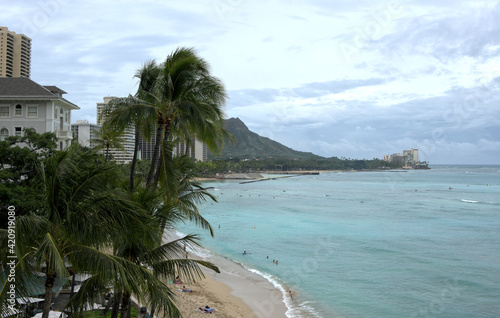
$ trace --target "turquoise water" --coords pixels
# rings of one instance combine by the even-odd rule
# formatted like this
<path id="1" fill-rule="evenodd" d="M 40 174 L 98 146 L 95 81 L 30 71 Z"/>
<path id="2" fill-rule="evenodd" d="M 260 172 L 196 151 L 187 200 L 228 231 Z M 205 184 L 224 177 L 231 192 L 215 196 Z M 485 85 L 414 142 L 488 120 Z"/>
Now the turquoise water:
<path id="1" fill-rule="evenodd" d="M 293 301 L 288 301 L 288 317 L 500 317 L 500 166 L 435 166 L 431 170 L 368 172 L 325 173 L 314 176 L 301 176 L 244 184 L 237 182 L 208 182 L 204 184 L 218 198 L 219 203 L 208 203 L 199 207 L 202 214 L 215 228 L 215 238 L 192 226 L 180 227 L 179 231 L 185 233 L 201 233 L 203 245 L 221 256 L 258 272 L 280 286 L 283 292 L 290 289 L 295 293 Z"/>

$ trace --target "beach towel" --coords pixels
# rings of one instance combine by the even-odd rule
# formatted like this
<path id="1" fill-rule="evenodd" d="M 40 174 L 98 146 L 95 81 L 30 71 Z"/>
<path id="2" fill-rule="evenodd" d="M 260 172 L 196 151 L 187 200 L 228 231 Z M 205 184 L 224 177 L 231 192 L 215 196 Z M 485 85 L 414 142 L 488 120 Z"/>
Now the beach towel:
<path id="1" fill-rule="evenodd" d="M 195 310 L 202 312 L 200 313 L 207 313 L 211 314 L 214 313 L 214 309 L 212 308 L 211 308 L 208 310 L 199 308 Z"/>

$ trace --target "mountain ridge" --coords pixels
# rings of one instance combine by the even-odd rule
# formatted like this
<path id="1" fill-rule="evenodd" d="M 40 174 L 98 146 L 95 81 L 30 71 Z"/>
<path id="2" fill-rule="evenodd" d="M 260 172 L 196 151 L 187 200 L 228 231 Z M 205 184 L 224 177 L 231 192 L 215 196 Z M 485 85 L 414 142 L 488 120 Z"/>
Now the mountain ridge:
<path id="1" fill-rule="evenodd" d="M 226 130 L 230 132 L 235 138 L 234 144 L 230 140 L 226 140 L 222 151 L 219 155 L 210 154 L 210 157 L 216 159 L 227 159 L 231 158 L 248 159 L 278 158 L 297 159 L 319 159 L 324 157 L 308 152 L 304 152 L 295 150 L 267 137 L 263 137 L 249 130 L 247 126 L 238 117 L 225 120 L 224 126 Z"/>

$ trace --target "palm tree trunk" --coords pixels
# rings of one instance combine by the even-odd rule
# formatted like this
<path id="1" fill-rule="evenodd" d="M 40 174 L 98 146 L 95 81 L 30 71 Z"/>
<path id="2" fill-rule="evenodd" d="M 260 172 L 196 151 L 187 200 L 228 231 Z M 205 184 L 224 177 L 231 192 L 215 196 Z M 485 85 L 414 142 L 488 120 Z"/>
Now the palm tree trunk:
<path id="1" fill-rule="evenodd" d="M 109 310 L 114 304 L 114 296 L 112 293 L 105 307 L 101 313 L 98 315 L 101 317 L 105 316 L 106 314 Z"/>
<path id="2" fill-rule="evenodd" d="M 139 146 L 139 140 L 140 136 L 139 131 L 140 127 L 138 123 L 136 123 L 135 132 L 134 154 L 133 159 L 131 164 L 130 179 L 130 192 L 132 192 L 134 188 L 134 179 L 135 169 L 137 161 L 138 150 Z"/>
<path id="3" fill-rule="evenodd" d="M 154 179 L 154 173 L 158 164 L 160 146 L 162 142 L 162 136 L 163 124 L 158 124 L 157 132 L 156 136 L 155 147 L 148 176 L 147 180 L 146 187 L 150 186 Z"/>
<path id="4" fill-rule="evenodd" d="M 159 162 L 156 169 L 157 169 L 155 175 L 152 186 L 154 191 L 156 189 L 158 182 L 161 170 L 164 165 L 165 155 L 164 151 L 161 151 L 160 158 Z M 168 143 L 168 140 L 171 129 L 171 124 L 173 124 L 169 121 L 165 126 L 165 131 L 163 137 L 162 144 L 164 143 Z M 163 146 L 162 149 L 167 149 L 169 148 Z"/>
<path id="5" fill-rule="evenodd" d="M 52 301 L 52 291 L 55 279 L 56 273 L 47 271 L 45 285 L 45 292 L 43 309 L 42 318 L 48 318 Z"/>
<path id="6" fill-rule="evenodd" d="M 130 318 L 130 312 L 131 308 L 130 301 L 130 296 L 131 296 L 129 292 L 124 292 L 122 298 L 122 306 L 120 314 L 120 318 Z"/>
<path id="7" fill-rule="evenodd" d="M 154 318 L 154 316 L 156 308 L 155 304 L 152 304 L 151 310 L 150 313 L 150 317 L 148 318 Z"/>
<path id="8" fill-rule="evenodd" d="M 115 289 L 115 294 L 113 295 L 114 299 L 112 312 L 110 318 L 117 318 L 119 313 L 120 305 L 122 297 L 122 292 L 117 292 Z"/>
<path id="9" fill-rule="evenodd" d="M 106 163 L 108 161 L 109 149 L 109 145 L 106 145 L 105 161 Z"/>
<path id="10" fill-rule="evenodd" d="M 71 287 L 70 295 L 70 299 L 74 296 L 75 292 L 74 291 L 75 288 L 76 274 L 74 271 L 73 273 Z"/>

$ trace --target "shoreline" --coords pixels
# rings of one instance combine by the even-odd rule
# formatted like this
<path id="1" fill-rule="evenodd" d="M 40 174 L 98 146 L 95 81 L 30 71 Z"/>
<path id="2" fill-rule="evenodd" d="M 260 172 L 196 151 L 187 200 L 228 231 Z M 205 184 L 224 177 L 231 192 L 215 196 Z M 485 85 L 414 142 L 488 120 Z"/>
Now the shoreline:
<path id="1" fill-rule="evenodd" d="M 274 171 L 258 172 L 258 174 L 265 175 L 288 175 L 292 176 L 309 175 L 318 175 L 322 173 L 339 173 L 362 172 L 405 172 L 413 170 L 430 170 L 431 168 L 396 168 L 392 169 L 379 169 L 341 170 L 310 170 L 299 171 L 301 170 L 293 171 Z M 245 173 L 234 173 L 232 178 L 230 174 L 225 177 L 195 177 L 194 180 L 199 182 L 202 181 L 227 181 L 250 180 L 254 180 L 258 181 L 265 178 L 240 177 L 240 175 L 245 175 Z"/>
<path id="2" fill-rule="evenodd" d="M 200 317 L 203 313 L 196 309 L 198 308 L 208 306 L 214 309 L 214 317 L 233 318 L 259 318 L 252 311 L 250 307 L 246 304 L 238 297 L 232 294 L 233 290 L 229 286 L 214 279 L 209 274 L 204 271 L 205 278 L 195 283 L 188 283 L 176 285 L 171 288 L 174 292 L 176 296 L 176 303 L 184 318 L 191 318 Z M 178 290 L 184 286 L 194 291 L 192 293 L 188 292 L 182 292 Z"/>
<path id="3" fill-rule="evenodd" d="M 288 310 L 283 293 L 266 278 L 245 268 L 241 265 L 214 253 L 206 248 L 194 250 L 188 248 L 188 254 L 190 258 L 202 260 L 211 262 L 218 266 L 221 273 L 216 273 L 201 266 L 205 278 L 195 283 L 188 283 L 180 285 L 170 285 L 176 296 L 177 303 L 184 317 L 198 317 L 202 312 L 195 310 L 202 306 L 208 305 L 215 309 L 214 315 L 226 318 L 288 318 L 286 314 Z M 175 292 L 184 285 L 195 292 L 192 293 L 182 292 Z"/>

